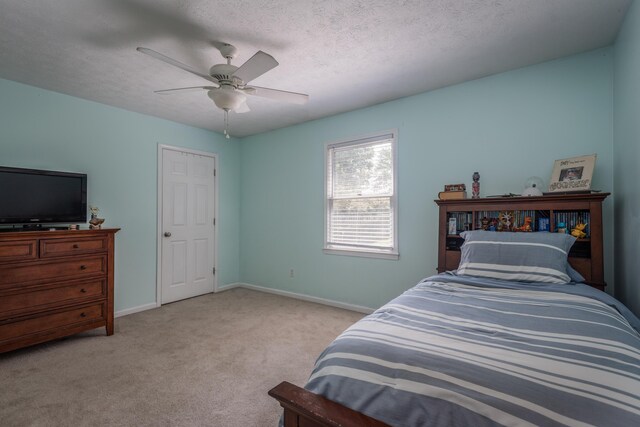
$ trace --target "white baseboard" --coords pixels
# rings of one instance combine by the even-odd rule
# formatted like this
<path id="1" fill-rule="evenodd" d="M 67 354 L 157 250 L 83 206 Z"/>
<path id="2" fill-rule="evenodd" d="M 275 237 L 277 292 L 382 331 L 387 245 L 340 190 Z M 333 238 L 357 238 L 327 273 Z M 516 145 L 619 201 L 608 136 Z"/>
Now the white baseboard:
<path id="1" fill-rule="evenodd" d="M 371 308 L 318 297 L 287 291 L 270 288 L 246 283 L 237 282 L 218 287 L 216 293 L 236 288 L 244 288 L 256 291 L 263 292 L 316 303 L 367 314 L 371 313 L 376 310 Z M 156 308 L 161 306 L 154 302 L 118 311 L 114 315 L 116 318 L 144 311 Z"/>
<path id="2" fill-rule="evenodd" d="M 233 283 L 218 287 L 215 293 L 221 292 L 232 289 L 240 287 L 244 286 L 243 285 L 243 283 L 235 282 L 237 283 Z"/>
<path id="3" fill-rule="evenodd" d="M 159 306 L 154 302 L 127 309 L 117 311 L 114 313 L 114 317 L 118 318 L 124 316 L 140 312 L 156 308 Z"/>
<path id="4" fill-rule="evenodd" d="M 321 304 L 367 314 L 370 314 L 376 310 L 371 308 L 342 302 L 293 292 L 275 289 L 251 284 L 245 283 L 236 283 L 225 286 L 224 290 L 235 288 L 243 288 L 287 297 Z"/>

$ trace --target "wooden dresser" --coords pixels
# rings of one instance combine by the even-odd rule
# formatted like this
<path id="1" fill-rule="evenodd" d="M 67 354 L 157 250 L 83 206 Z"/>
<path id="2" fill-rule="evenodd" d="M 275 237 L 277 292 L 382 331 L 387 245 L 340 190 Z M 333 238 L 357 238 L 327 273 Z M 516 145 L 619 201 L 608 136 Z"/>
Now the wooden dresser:
<path id="1" fill-rule="evenodd" d="M 30 231 L 0 232 L 0 353 L 66 336 L 105 325 L 107 335 L 112 335 L 114 330 L 114 236 L 118 229 L 96 230 Z"/>

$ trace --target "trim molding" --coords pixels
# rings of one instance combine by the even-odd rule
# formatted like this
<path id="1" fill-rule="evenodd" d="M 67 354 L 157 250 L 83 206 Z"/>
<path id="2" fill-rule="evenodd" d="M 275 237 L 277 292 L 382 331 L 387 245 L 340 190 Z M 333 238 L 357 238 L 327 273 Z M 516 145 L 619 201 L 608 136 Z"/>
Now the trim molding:
<path id="1" fill-rule="evenodd" d="M 158 143 L 157 148 L 157 222 L 156 227 L 157 231 L 156 244 L 156 307 L 162 306 L 162 245 L 163 223 L 162 211 L 163 209 L 163 154 L 164 150 L 169 150 L 214 158 L 214 213 L 213 213 L 216 223 L 214 227 L 213 237 L 214 243 L 214 254 L 213 267 L 217 269 L 213 277 L 213 292 L 216 292 L 218 287 L 218 237 L 219 217 L 218 198 L 219 190 L 218 183 L 219 179 L 218 168 L 218 157 L 217 153 L 209 152 Z"/>
<path id="2" fill-rule="evenodd" d="M 218 293 L 236 288 L 243 288 L 260 292 L 268 293 L 291 298 L 320 304 L 339 308 L 371 315 L 375 309 L 358 305 L 345 303 L 338 301 L 287 291 L 260 286 L 247 283 L 236 282 L 230 284 L 218 287 L 214 293 Z M 114 312 L 116 318 L 160 307 L 154 302 Z"/>
<path id="3" fill-rule="evenodd" d="M 241 287 L 245 284 L 237 282 L 236 283 L 232 283 L 227 285 L 219 286 L 215 292 L 216 293 L 222 292 L 228 290 L 236 288 Z"/>
<path id="4" fill-rule="evenodd" d="M 154 302 L 152 303 L 144 304 L 139 306 L 117 311 L 114 315 L 116 318 L 136 313 L 156 308 L 158 307 L 156 303 Z"/>
<path id="5" fill-rule="evenodd" d="M 323 203 L 324 207 L 323 226 L 324 235 L 323 252 L 327 254 L 398 260 L 399 258 L 399 237 L 398 220 L 399 216 L 398 185 L 398 128 L 394 128 L 370 133 L 363 135 L 351 137 L 324 143 L 324 151 L 323 188 Z M 390 198 L 392 208 L 393 224 L 393 247 L 391 251 L 378 251 L 361 248 L 340 248 L 339 245 L 332 246 L 328 241 L 328 219 L 330 214 L 329 191 L 327 184 L 329 177 L 328 169 L 329 163 L 329 151 L 331 148 L 352 146 L 356 145 L 372 143 L 391 136 L 392 142 L 393 191 L 393 195 Z"/>
<path id="6" fill-rule="evenodd" d="M 261 292 L 274 294 L 291 298 L 320 304 L 335 307 L 366 314 L 374 313 L 375 309 L 363 306 L 352 304 L 342 302 L 298 293 L 276 289 L 256 285 L 247 283 L 234 283 L 217 289 L 220 291 L 236 288 L 243 288 Z"/>

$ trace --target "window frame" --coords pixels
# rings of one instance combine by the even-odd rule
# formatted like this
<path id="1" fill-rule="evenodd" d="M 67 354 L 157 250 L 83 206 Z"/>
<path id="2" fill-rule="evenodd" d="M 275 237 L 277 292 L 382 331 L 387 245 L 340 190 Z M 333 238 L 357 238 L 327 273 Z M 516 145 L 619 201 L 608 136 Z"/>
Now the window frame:
<path id="1" fill-rule="evenodd" d="M 324 180 L 323 178 L 324 196 L 324 238 L 323 253 L 328 254 L 399 260 L 398 233 L 398 160 L 397 156 L 398 148 L 398 129 L 391 129 L 386 130 L 325 143 L 324 148 Z M 389 139 L 391 140 L 393 192 L 390 197 L 393 225 L 392 229 L 393 237 L 393 244 L 391 249 L 378 249 L 367 247 L 340 246 L 339 244 L 333 244 L 328 241 L 328 236 L 330 213 L 329 192 L 328 184 L 331 172 L 328 169 L 331 149 L 369 144 L 373 143 L 377 140 L 382 140 Z"/>

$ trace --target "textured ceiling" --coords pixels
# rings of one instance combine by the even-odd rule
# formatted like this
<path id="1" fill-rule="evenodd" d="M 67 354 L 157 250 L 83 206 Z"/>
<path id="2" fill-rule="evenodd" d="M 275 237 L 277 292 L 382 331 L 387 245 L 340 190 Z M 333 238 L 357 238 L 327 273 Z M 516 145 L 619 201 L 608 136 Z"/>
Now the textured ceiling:
<path id="1" fill-rule="evenodd" d="M 197 0 L 0 0 L 0 77 L 83 98 L 219 132 L 223 130 L 223 114 L 202 91 L 167 95 L 154 95 L 153 90 L 207 84 L 204 80 L 136 52 L 136 46 L 149 47 L 206 72 L 211 65 L 224 61 L 211 42 L 222 41 L 235 45 L 240 52 L 233 63 L 239 66 L 259 49 L 272 54 L 281 65 L 251 82 L 256 85 L 310 94 L 310 102 L 303 106 L 252 97 L 248 101 L 251 113 L 229 115 L 233 136 L 245 136 L 359 108 L 587 50 L 612 44 L 631 0 L 328 0 L 324 1 L 244 0 L 231 1 Z"/>

